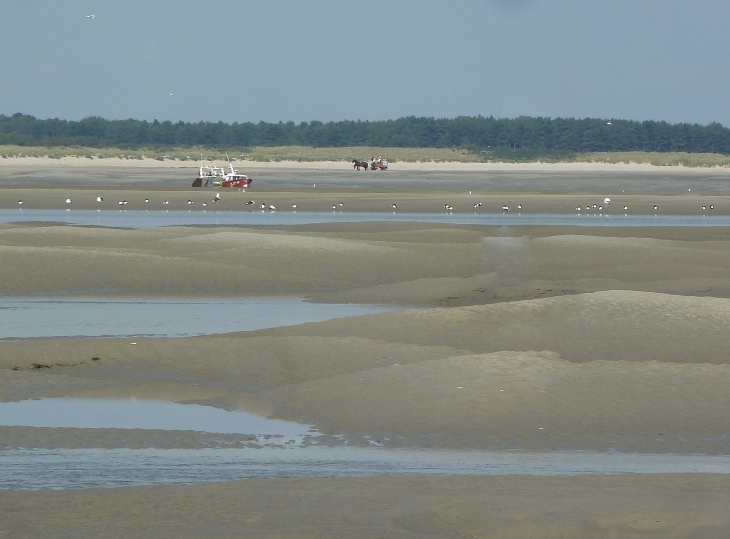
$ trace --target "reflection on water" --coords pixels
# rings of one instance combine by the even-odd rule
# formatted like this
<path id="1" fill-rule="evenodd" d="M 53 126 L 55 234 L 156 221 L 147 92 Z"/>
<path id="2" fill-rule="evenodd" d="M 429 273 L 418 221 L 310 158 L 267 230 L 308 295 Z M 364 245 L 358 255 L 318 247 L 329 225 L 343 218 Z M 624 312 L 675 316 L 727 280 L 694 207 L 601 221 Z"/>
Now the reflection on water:
<path id="1" fill-rule="evenodd" d="M 627 454 L 569 452 L 536 453 L 379 449 L 352 447 L 315 447 L 294 449 L 204 449 L 200 450 L 118 449 L 73 449 L 0 451 L 0 489 L 13 490 L 65 489 L 165 484 L 185 484 L 226 481 L 246 478 L 301 477 L 360 477 L 384 475 L 502 475 L 523 474 L 543 476 L 588 474 L 599 475 L 626 473 L 730 473 L 730 456 Z"/>
<path id="2" fill-rule="evenodd" d="M 125 399 L 99 399 L 50 398 L 15 402 L 0 402 L 0 426 L 17 426 L 63 428 L 103 428 L 126 429 L 187 430 L 206 432 L 296 437 L 311 434 L 311 426 L 293 422 L 271 419 L 242 411 L 229 411 L 208 406 L 149 400 Z"/>
<path id="3" fill-rule="evenodd" d="M 730 216 L 722 215 L 703 216 L 697 215 L 611 215 L 487 213 L 477 214 L 353 212 L 267 212 L 237 211 L 201 211 L 195 212 L 175 210 L 167 211 L 155 210 L 151 211 L 135 210 L 124 211 L 106 210 L 102 211 L 88 210 L 6 210 L 0 210 L 0 223 L 24 222 L 35 221 L 126 228 L 141 228 L 186 225 L 299 225 L 319 223 L 388 222 L 416 222 L 476 225 L 585 226 L 629 227 L 658 226 L 730 226 Z"/>
<path id="4" fill-rule="evenodd" d="M 18 299 L 0 298 L 0 338 L 64 337 L 69 336 L 138 336 L 179 337 L 254 330 L 316 322 L 342 317 L 393 311 L 392 307 L 369 305 L 308 303 L 299 298 L 259 297 L 260 298 L 171 300 L 163 299 Z"/>

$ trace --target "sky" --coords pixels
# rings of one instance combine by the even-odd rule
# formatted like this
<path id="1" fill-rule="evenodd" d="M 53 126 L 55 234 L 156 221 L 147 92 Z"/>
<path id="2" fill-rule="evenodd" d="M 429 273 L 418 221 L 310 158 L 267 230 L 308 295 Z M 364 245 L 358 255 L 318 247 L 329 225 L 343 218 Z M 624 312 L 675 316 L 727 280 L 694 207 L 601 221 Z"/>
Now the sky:
<path id="1" fill-rule="evenodd" d="M 651 120 L 730 125 L 730 31 L 730 1 L 719 0 L 256 0 L 3 0 L 0 15 L 0 113 L 75 120 L 90 116 L 119 119 L 245 122 L 383 120 L 412 116 L 447 118 L 476 115 L 502 117 L 528 116 Z"/>

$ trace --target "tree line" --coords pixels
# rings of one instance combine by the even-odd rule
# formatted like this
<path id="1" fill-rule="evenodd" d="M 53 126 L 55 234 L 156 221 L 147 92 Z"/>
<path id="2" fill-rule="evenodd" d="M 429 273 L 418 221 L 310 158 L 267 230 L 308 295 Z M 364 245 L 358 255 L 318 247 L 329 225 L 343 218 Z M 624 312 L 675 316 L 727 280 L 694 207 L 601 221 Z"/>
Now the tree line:
<path id="1" fill-rule="evenodd" d="M 347 147 L 356 146 L 434 148 L 465 148 L 476 151 L 492 148 L 570 152 L 605 152 L 628 151 L 709 153 L 730 154 L 730 130 L 716 122 L 707 125 L 650 121 L 524 117 L 510 119 L 478 116 L 437 119 L 424 117 L 406 117 L 389 121 L 288 122 L 268 123 L 178 122 L 133 120 L 108 120 L 98 117 L 90 117 L 77 121 L 54 119 L 39 119 L 29 115 L 18 113 L 10 116 L 0 114 L 0 144 L 8 145 L 57 147 L 62 146 L 112 147 L 136 149 L 154 147 L 184 147 L 235 148 L 259 146 L 278 146 Z"/>

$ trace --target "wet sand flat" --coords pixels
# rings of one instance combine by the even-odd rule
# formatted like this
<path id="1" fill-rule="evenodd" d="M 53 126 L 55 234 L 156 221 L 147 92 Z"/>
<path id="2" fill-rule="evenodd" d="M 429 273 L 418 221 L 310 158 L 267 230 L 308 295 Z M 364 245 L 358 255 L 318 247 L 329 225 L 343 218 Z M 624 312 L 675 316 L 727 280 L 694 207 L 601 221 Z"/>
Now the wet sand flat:
<path id="1" fill-rule="evenodd" d="M 730 454 L 730 359 L 730 230 L 726 228 L 612 228 L 469 226 L 405 222 L 243 227 L 172 227 L 132 230 L 36 223 L 0 225 L 0 297 L 305 297 L 317 302 L 351 302 L 406 306 L 406 310 L 266 330 L 184 338 L 123 338 L 55 338 L 0 341 L 0 401 L 48 397 L 136 397 L 200 403 L 315 423 L 325 435 L 339 435 L 357 445 L 376 438 L 386 447 L 617 451 Z M 0 531 L 24 537 L 56 533 L 79 536 L 118 535 L 404 537 L 461 535 L 481 537 L 726 537 L 727 476 L 689 474 L 680 476 L 308 479 L 255 480 L 215 485 L 118 489 L 81 492 L 0 492 Z M 658 203 L 661 211 L 690 214 L 705 203 L 727 213 L 724 171 L 622 171 L 547 172 L 546 187 L 510 191 L 504 177 L 522 187 L 540 180 L 541 171 L 513 170 L 480 193 L 489 206 L 522 203 L 526 210 L 559 213 L 610 195 L 613 208 L 642 208 Z M 418 186 L 415 170 L 396 188 L 343 188 L 340 172 L 315 171 L 329 188 L 309 188 L 311 177 L 271 168 L 268 190 L 224 194 L 225 208 L 244 211 L 249 198 L 318 211 L 340 201 L 353 211 L 388 211 L 391 199 L 415 211 L 441 211 L 447 182 L 449 203 L 471 209 L 469 187 L 480 172 L 436 171 L 438 187 Z M 141 210 L 144 198 L 182 207 L 201 192 L 160 182 L 140 187 L 118 172 L 98 183 L 91 168 L 82 169 L 82 185 L 71 188 L 70 175 L 37 178 L 30 188 L 0 166 L 0 208 L 17 208 L 17 198 L 40 208 L 63 208 L 69 195 L 75 207 L 95 208 L 97 191 L 109 202 L 124 197 Z M 175 433 L 111 430 L 80 436 L 71 429 L 0 428 L 2 447 L 205 447 L 213 442 Z M 636 184 L 637 174 L 647 174 L 648 182 L 629 195 L 616 186 Z"/>
<path id="2" fill-rule="evenodd" d="M 568 477 L 406 477 L 249 480 L 217 484 L 46 492 L 0 492 L 0 532 L 12 537 L 64 536 L 85 537 L 356 537 L 388 537 L 581 538 L 604 538 L 609 537 L 722 538 L 730 533 L 726 504 L 730 491 L 729 476 L 668 474 L 656 476 Z"/>

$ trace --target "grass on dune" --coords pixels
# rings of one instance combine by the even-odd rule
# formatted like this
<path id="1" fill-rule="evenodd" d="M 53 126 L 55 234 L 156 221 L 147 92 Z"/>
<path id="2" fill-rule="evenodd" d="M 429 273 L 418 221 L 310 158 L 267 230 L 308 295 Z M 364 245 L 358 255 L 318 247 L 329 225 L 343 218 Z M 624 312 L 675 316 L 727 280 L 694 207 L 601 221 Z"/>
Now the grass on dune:
<path id="1" fill-rule="evenodd" d="M 372 157 L 383 157 L 392 162 L 459 162 L 468 163 L 491 162 L 513 162 L 518 163 L 541 162 L 549 163 L 566 162 L 625 163 L 648 164 L 659 166 L 718 167 L 730 167 L 730 156 L 709 153 L 661 152 L 592 152 L 580 153 L 558 152 L 546 150 L 498 148 L 472 151 L 466 149 L 430 148 L 337 147 L 333 148 L 320 148 L 300 146 L 260 147 L 229 149 L 191 148 L 152 148 L 136 149 L 73 147 L 41 147 L 0 145 L 0 158 L 17 157 L 43 157 L 57 159 L 64 157 L 79 157 L 93 159 L 145 159 L 189 161 L 210 160 L 225 160 L 228 155 L 232 161 L 276 162 L 285 161 L 299 162 L 368 160 Z"/>

